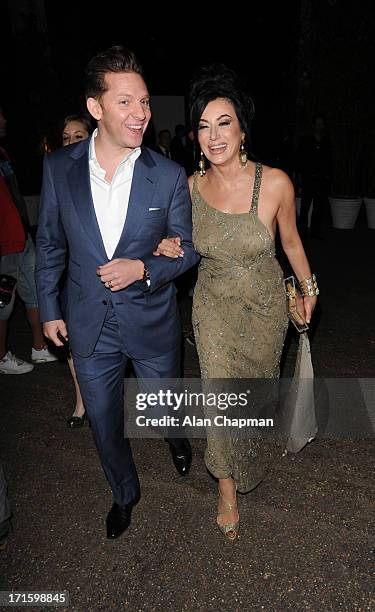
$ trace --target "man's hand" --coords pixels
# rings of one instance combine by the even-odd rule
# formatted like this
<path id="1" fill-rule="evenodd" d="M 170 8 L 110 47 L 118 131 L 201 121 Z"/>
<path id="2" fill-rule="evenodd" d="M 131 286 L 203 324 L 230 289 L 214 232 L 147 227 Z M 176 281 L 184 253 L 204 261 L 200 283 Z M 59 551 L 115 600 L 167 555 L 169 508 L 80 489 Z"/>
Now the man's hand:
<path id="1" fill-rule="evenodd" d="M 43 324 L 43 332 L 46 337 L 54 343 L 58 347 L 64 346 L 64 343 L 59 339 L 58 334 L 61 334 L 62 337 L 65 338 L 66 342 L 68 341 L 68 335 L 66 326 L 64 320 L 54 320 L 52 321 L 48 321 Z"/>
<path id="2" fill-rule="evenodd" d="M 141 260 L 123 259 L 114 259 L 108 263 L 97 268 L 97 273 L 103 283 L 112 291 L 118 291 L 127 287 L 138 280 L 142 280 L 144 272 L 144 265 Z"/>
<path id="3" fill-rule="evenodd" d="M 152 254 L 156 256 L 162 255 L 173 258 L 183 257 L 184 252 L 180 245 L 181 245 L 181 239 L 179 236 L 177 236 L 164 239 L 159 243 L 156 249 Z"/>

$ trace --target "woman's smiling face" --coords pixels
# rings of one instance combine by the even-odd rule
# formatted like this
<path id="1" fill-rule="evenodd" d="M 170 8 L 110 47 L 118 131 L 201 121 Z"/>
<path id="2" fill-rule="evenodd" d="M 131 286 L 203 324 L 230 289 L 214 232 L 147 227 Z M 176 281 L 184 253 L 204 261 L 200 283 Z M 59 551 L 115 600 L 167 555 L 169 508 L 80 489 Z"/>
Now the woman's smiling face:
<path id="1" fill-rule="evenodd" d="M 206 157 L 212 164 L 219 165 L 226 163 L 238 157 L 240 146 L 245 134 L 242 130 L 233 105 L 229 100 L 222 98 L 217 98 L 207 104 L 200 119 L 198 129 L 198 139 L 201 149 Z"/>

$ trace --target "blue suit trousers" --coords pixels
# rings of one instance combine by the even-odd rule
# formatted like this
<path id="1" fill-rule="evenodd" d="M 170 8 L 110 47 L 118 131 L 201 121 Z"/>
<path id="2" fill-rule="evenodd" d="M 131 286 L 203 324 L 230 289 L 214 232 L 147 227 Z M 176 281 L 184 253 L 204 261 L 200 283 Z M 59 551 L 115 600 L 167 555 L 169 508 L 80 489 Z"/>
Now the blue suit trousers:
<path id="1" fill-rule="evenodd" d="M 136 468 L 133 459 L 130 443 L 124 432 L 124 382 L 125 368 L 130 358 L 136 375 L 138 379 L 167 378 L 180 378 L 180 343 L 176 342 L 176 348 L 163 355 L 146 359 L 133 359 L 123 344 L 120 334 L 114 306 L 110 301 L 107 314 L 94 352 L 88 358 L 73 353 L 73 359 L 84 404 L 88 415 L 103 469 L 113 493 L 114 501 L 122 506 L 135 500 L 139 495 L 139 482 Z"/>

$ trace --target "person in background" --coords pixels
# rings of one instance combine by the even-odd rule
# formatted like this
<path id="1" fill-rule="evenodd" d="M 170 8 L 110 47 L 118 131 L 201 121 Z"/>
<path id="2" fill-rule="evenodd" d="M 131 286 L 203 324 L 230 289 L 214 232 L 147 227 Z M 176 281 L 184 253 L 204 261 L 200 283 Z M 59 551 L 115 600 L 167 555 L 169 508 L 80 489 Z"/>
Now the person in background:
<path id="1" fill-rule="evenodd" d="M 6 206 L 8 210 L 15 208 L 18 213 L 6 217 L 8 226 L 4 228 L 5 221 L 2 217 L 2 232 L 8 240 L 18 228 L 19 222 L 21 220 L 23 231 L 23 248 L 19 249 L 16 245 L 1 245 L 0 274 L 9 275 L 17 281 L 16 290 L 25 305 L 27 318 L 31 328 L 33 341 L 31 353 L 31 363 L 21 359 L 7 349 L 7 339 L 8 321 L 13 311 L 14 297 L 6 307 L 0 309 L 0 374 L 23 374 L 33 370 L 33 364 L 53 362 L 58 358 L 50 352 L 45 341 L 40 320 L 35 279 L 35 250 L 33 241 L 30 234 L 30 229 L 25 202 L 21 194 L 11 160 L 3 144 L 6 136 L 6 119 L 3 111 L 0 106 L 0 175 L 1 183 L 0 198 L 2 198 L 1 209 Z"/>
<path id="2" fill-rule="evenodd" d="M 85 113 L 80 114 L 75 114 L 69 115 L 65 118 L 63 122 L 62 137 L 62 142 L 63 146 L 75 143 L 85 139 L 92 133 L 92 125 L 90 116 Z"/>
<path id="3" fill-rule="evenodd" d="M 310 233 L 312 238 L 323 239 L 322 229 L 324 217 L 329 207 L 328 197 L 330 190 L 332 175 L 332 155 L 330 138 L 327 132 L 325 119 L 323 115 L 316 115 L 313 119 L 311 132 L 302 139 L 296 154 L 296 166 L 297 178 L 301 188 L 301 204 L 299 220 L 299 230 L 302 237 L 306 237 L 308 232 L 308 216 L 311 205 L 313 205 Z"/>
<path id="4" fill-rule="evenodd" d="M 180 165 L 185 168 L 186 162 L 186 127 L 182 124 L 177 124 L 175 127 L 175 134 L 171 142 L 171 158 L 175 161 Z"/>
<path id="5" fill-rule="evenodd" d="M 74 114 L 66 116 L 63 122 L 62 141 L 63 146 L 67 146 L 88 138 L 92 131 L 92 126 L 90 116 L 83 114 Z M 69 367 L 71 372 L 75 387 L 76 397 L 76 402 L 75 409 L 71 417 L 68 418 L 66 422 L 68 428 L 73 429 L 83 427 L 85 416 L 85 410 L 83 401 L 76 375 L 73 360 L 70 352 L 67 358 Z"/>
<path id="6" fill-rule="evenodd" d="M 171 154 L 170 150 L 171 142 L 171 134 L 168 129 L 164 129 L 159 132 L 158 137 L 158 143 L 155 147 L 155 151 L 171 160 Z"/>

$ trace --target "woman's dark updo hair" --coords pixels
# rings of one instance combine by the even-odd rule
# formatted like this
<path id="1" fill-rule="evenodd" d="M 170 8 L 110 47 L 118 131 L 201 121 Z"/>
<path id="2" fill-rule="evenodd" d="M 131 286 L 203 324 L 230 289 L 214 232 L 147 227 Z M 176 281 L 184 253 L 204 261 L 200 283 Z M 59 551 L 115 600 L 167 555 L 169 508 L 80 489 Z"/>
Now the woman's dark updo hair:
<path id="1" fill-rule="evenodd" d="M 219 98 L 226 99 L 233 104 L 241 129 L 245 134 L 245 149 L 247 144 L 249 146 L 250 125 L 254 114 L 254 105 L 252 99 L 246 94 L 242 85 L 238 77 L 235 72 L 223 64 L 214 64 L 201 68 L 194 76 L 190 85 L 189 105 L 190 107 L 190 119 L 195 138 L 197 139 L 199 122 L 203 112 L 208 103 Z"/>

